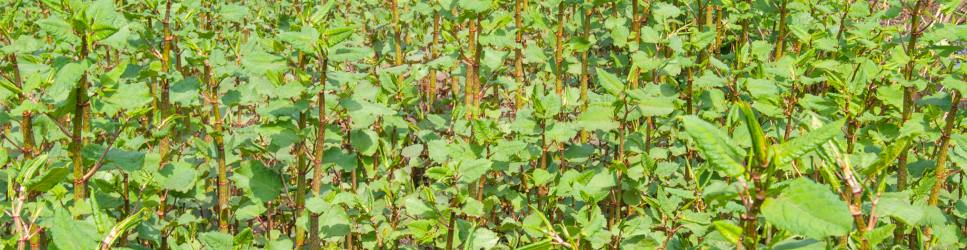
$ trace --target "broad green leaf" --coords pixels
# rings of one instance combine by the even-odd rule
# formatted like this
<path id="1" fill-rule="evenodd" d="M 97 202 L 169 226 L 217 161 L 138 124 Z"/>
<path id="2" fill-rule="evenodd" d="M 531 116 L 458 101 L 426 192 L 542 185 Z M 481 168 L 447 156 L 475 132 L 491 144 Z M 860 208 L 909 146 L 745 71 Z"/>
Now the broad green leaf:
<path id="1" fill-rule="evenodd" d="M 478 201 L 475 199 L 469 199 L 467 200 L 466 200 L 464 205 L 462 209 L 463 213 L 469 216 L 476 217 L 480 217 L 484 215 L 484 205 L 482 202 Z"/>
<path id="2" fill-rule="evenodd" d="M 79 43 L 80 39 L 75 33 L 73 29 L 69 23 L 62 17 L 58 15 L 52 15 L 44 19 L 36 22 L 43 31 L 57 40 L 73 44 Z"/>
<path id="3" fill-rule="evenodd" d="M 295 48 L 305 53 L 315 53 L 315 45 L 316 45 L 320 35 L 318 31 L 309 27 L 305 27 L 299 31 L 291 31 L 281 32 L 278 37 L 281 40 L 289 44 Z"/>
<path id="4" fill-rule="evenodd" d="M 587 172 L 583 174 L 581 183 L 575 186 L 576 192 L 575 197 L 584 201 L 593 202 L 603 200 L 610 192 L 612 187 L 616 185 L 615 175 L 607 169 L 599 168 L 591 172 Z"/>
<path id="5" fill-rule="evenodd" d="M 48 154 L 44 154 L 36 158 L 26 161 L 17 174 L 15 181 L 22 183 L 26 183 L 33 178 L 38 171 L 41 171 L 42 168 L 47 165 L 48 158 Z"/>
<path id="6" fill-rule="evenodd" d="M 242 57 L 241 63 L 249 73 L 255 76 L 264 76 L 270 72 L 277 73 L 286 70 L 286 65 L 284 60 L 280 57 L 258 48 L 258 45 L 250 44 L 245 46 L 247 49 Z"/>
<path id="7" fill-rule="evenodd" d="M 820 241 L 813 239 L 799 239 L 791 238 L 777 243 L 772 249 L 779 250 L 823 250 L 828 249 L 827 244 L 822 241 Z"/>
<path id="8" fill-rule="evenodd" d="M 563 105 L 561 97 L 554 93 L 549 93 L 545 95 L 535 96 L 534 107 L 539 117 L 544 118 L 550 118 L 560 113 Z"/>
<path id="9" fill-rule="evenodd" d="M 5 165 L 9 160 L 9 155 L 6 149 L 0 149 L 0 165 Z"/>
<path id="10" fill-rule="evenodd" d="M 639 112 L 641 112 L 642 116 L 648 117 L 657 116 L 664 116 L 670 114 L 675 111 L 675 104 L 676 98 L 655 97 L 647 98 L 637 101 L 637 107 Z"/>
<path id="11" fill-rule="evenodd" d="M 841 119 L 825 125 L 815 130 L 799 136 L 779 145 L 779 148 L 777 153 L 781 164 L 786 165 L 808 153 L 809 153 L 817 149 L 823 144 L 829 140 L 834 138 L 842 134 L 841 129 L 845 123 L 845 119 Z"/>
<path id="12" fill-rule="evenodd" d="M 281 181 L 280 175 L 271 169 L 270 169 L 255 161 L 249 161 L 249 163 L 243 165 L 237 170 L 239 174 L 248 177 L 248 188 L 249 190 L 257 201 L 264 202 L 272 201 L 280 195 L 283 187 Z"/>
<path id="13" fill-rule="evenodd" d="M 152 102 L 150 90 L 140 83 L 133 83 L 131 84 L 119 84 L 117 91 L 107 100 L 111 103 L 124 110 L 133 111 L 145 106 Z"/>
<path id="14" fill-rule="evenodd" d="M 598 81 L 604 89 L 613 95 L 618 96 L 622 93 L 624 89 L 624 85 L 618 77 L 613 74 L 606 71 L 600 68 L 596 68 L 596 72 L 598 77 Z"/>
<path id="15" fill-rule="evenodd" d="M 201 83 L 197 77 L 189 77 L 180 80 L 171 85 L 169 91 L 169 97 L 171 102 L 178 104 L 187 106 L 200 104 L 199 100 L 201 97 L 201 93 L 202 87 Z"/>
<path id="16" fill-rule="evenodd" d="M 588 108 L 579 115 L 575 124 L 579 127 L 586 130 L 595 130 L 610 131 L 618 128 L 619 124 L 614 120 L 613 113 L 613 109 L 609 106 L 601 104 L 591 104 Z"/>
<path id="17" fill-rule="evenodd" d="M 316 196 L 312 196 L 314 197 L 308 198 L 306 200 L 305 205 L 308 210 L 313 213 L 321 213 L 323 212 L 330 207 L 329 203 L 320 197 Z"/>
<path id="18" fill-rule="evenodd" d="M 376 133 L 377 132 L 367 129 L 363 130 L 355 130 L 351 133 L 350 137 L 350 141 L 352 145 L 361 155 L 370 156 L 376 153 L 377 150 L 379 137 Z"/>
<path id="19" fill-rule="evenodd" d="M 900 154 L 908 149 L 908 145 L 910 140 L 906 138 L 902 138 L 895 142 L 888 145 L 878 156 L 876 160 L 865 169 L 864 168 L 863 174 L 867 176 L 871 176 L 875 175 L 879 173 L 888 167 L 898 158 Z"/>
<path id="20" fill-rule="evenodd" d="M 628 26 L 615 26 L 611 31 L 610 35 L 613 41 L 615 46 L 620 47 L 625 47 L 628 42 L 629 34 L 630 32 Z"/>
<path id="21" fill-rule="evenodd" d="M 767 198 L 762 205 L 762 214 L 768 222 L 783 230 L 817 239 L 822 239 L 829 236 L 842 236 L 848 234 L 853 227 L 853 221 L 846 204 L 826 186 L 804 178 L 793 180 L 776 198 Z"/>
<path id="22" fill-rule="evenodd" d="M 722 220 L 713 222 L 714 227 L 719 233 L 723 237 L 730 242 L 734 244 L 738 243 L 741 238 L 743 234 L 742 228 L 728 221 L 720 221 Z"/>
<path id="23" fill-rule="evenodd" d="M 219 250 L 233 250 L 233 239 L 232 235 L 222 232 L 213 231 L 209 232 L 201 233 L 198 238 L 200 242 L 204 245 L 206 249 Z"/>
<path id="24" fill-rule="evenodd" d="M 11 94 L 14 95 L 18 95 L 23 93 L 21 89 L 5 79 L 1 80 L 0 81 L 0 87 L 7 91 Z M 0 97 L 1 100 L 3 98 L 1 97 Z"/>
<path id="25" fill-rule="evenodd" d="M 55 102 L 63 102 L 69 95 L 71 90 L 75 88 L 82 77 L 85 73 L 87 67 L 85 62 L 71 62 L 63 66 L 58 70 L 51 86 L 46 91 L 47 95 Z"/>
<path id="26" fill-rule="evenodd" d="M 489 171 L 493 163 L 489 160 L 485 159 L 474 159 L 476 160 L 465 161 L 460 163 L 458 170 L 460 176 L 459 181 L 462 183 L 472 183 L 476 181 Z"/>
<path id="27" fill-rule="evenodd" d="M 960 95 L 967 94 L 967 81 L 962 80 L 964 78 L 958 79 L 953 76 L 948 76 L 941 81 L 941 82 L 945 88 L 948 88 L 952 90 L 956 90 L 962 94 Z"/>
<path id="28" fill-rule="evenodd" d="M 741 158 L 738 154 L 738 150 L 734 148 L 735 143 L 731 143 L 729 138 L 718 127 L 707 122 L 696 116 L 686 116 L 681 120 L 687 134 L 693 139 L 705 158 L 725 174 L 733 177 L 741 175 L 744 171 L 744 166 L 739 163 Z"/>
<path id="29" fill-rule="evenodd" d="M 246 221 L 254 219 L 260 216 L 267 211 L 266 207 L 260 203 L 255 203 L 253 204 L 249 204 L 241 206 L 237 209 L 234 210 L 234 219 L 241 221 Z M 308 207 L 308 200 L 306 205 Z"/>
<path id="30" fill-rule="evenodd" d="M 869 244 L 874 246 L 878 245 L 885 240 L 893 237 L 894 229 L 896 228 L 896 224 L 886 224 L 886 225 L 875 228 L 871 231 L 867 232 L 865 236 L 869 242 Z"/>
<path id="31" fill-rule="evenodd" d="M 89 22 L 91 26 L 87 28 L 86 32 L 90 34 L 90 41 L 100 41 L 112 35 L 117 32 L 119 28 L 116 24 L 121 14 L 117 12 L 113 1 L 107 0 L 97 0 L 85 10 L 87 16 L 91 19 Z"/>
<path id="32" fill-rule="evenodd" d="M 570 141 L 577 135 L 577 131 L 574 125 L 570 123 L 561 122 L 559 123 L 555 123 L 548 127 L 546 133 L 545 131 L 545 136 L 548 141 L 557 142 L 566 142 Z"/>
<path id="33" fill-rule="evenodd" d="M 56 167 L 52 168 L 45 169 L 41 177 L 32 179 L 25 185 L 29 190 L 37 192 L 45 192 L 49 190 L 58 184 L 65 180 L 66 177 L 72 170 L 66 167 Z"/>
<path id="34" fill-rule="evenodd" d="M 470 244 L 466 249 L 491 249 L 495 247 L 501 238 L 494 232 L 482 227 L 480 227 L 473 232 L 472 237 Z"/>
<path id="35" fill-rule="evenodd" d="M 197 176 L 197 172 L 191 164 L 184 162 L 175 162 L 167 166 L 161 172 L 164 177 L 163 188 L 170 190 L 174 190 L 180 192 L 185 192 L 194 187 L 194 183 Z"/>
<path id="36" fill-rule="evenodd" d="M 902 66 L 907 64 L 910 60 L 912 60 L 910 56 L 905 52 L 904 46 L 895 46 L 890 50 L 891 54 L 890 59 L 890 64 L 896 67 Z"/>
<path id="37" fill-rule="evenodd" d="M 326 34 L 327 44 L 330 47 L 334 46 L 350 38 L 353 33 L 354 29 L 350 27 L 338 27 L 336 28 L 331 28 L 326 30 Z"/>
<path id="38" fill-rule="evenodd" d="M 241 232 L 237 233 L 233 239 L 233 248 L 236 250 L 243 249 L 247 249 L 251 248 L 252 241 L 254 240 L 254 234 L 251 228 L 244 228 Z"/>
<path id="39" fill-rule="evenodd" d="M 64 209 L 56 211 L 52 222 L 51 228 L 49 228 L 53 243 L 58 249 L 71 250 L 88 250 L 96 248 L 100 239 L 97 233 L 97 228 L 89 221 L 82 221 L 73 219 L 69 213 Z"/>
<path id="40" fill-rule="evenodd" d="M 487 0 L 459 0 L 459 7 L 464 10 L 469 11 L 475 14 L 480 14 L 490 9 L 491 5 L 491 2 Z"/>
<path id="41" fill-rule="evenodd" d="M 239 5 L 235 4 L 229 4 L 227 5 L 222 5 L 219 9 L 218 15 L 224 20 L 230 22 L 240 22 L 245 18 L 250 15 L 249 10 L 246 6 Z"/>
<path id="42" fill-rule="evenodd" d="M 661 35 L 656 31 L 652 28 L 648 26 L 642 26 L 640 31 L 641 41 L 647 43 L 659 43 L 661 40 Z"/>

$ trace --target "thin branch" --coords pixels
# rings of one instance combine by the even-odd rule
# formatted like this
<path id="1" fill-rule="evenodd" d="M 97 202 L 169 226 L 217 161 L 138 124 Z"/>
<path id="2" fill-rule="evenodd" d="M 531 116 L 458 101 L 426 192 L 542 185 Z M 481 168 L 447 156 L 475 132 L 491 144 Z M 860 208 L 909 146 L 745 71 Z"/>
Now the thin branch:
<path id="1" fill-rule="evenodd" d="M 49 114 L 51 113 L 45 113 L 46 116 L 51 119 L 52 123 L 63 133 L 69 138 L 73 137 L 71 132 L 65 127 L 57 121 L 54 117 Z"/>
<path id="2" fill-rule="evenodd" d="M 17 148 L 17 150 L 23 152 L 24 150 L 24 148 L 20 145 L 19 145 L 8 136 L 3 136 L 3 138 L 13 146 Z"/>
<path id="3" fill-rule="evenodd" d="M 85 182 L 89 180 L 103 165 L 105 161 L 107 155 L 113 147 L 120 134 L 124 127 L 123 123 L 115 132 L 106 147 L 102 152 L 94 166 L 83 176 L 82 180 Z"/>

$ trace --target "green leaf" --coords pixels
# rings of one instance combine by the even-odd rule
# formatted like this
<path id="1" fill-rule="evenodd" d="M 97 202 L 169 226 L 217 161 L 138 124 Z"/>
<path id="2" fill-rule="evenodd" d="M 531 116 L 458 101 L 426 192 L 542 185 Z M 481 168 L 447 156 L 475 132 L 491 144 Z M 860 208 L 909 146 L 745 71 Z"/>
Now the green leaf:
<path id="1" fill-rule="evenodd" d="M 196 105 L 200 104 L 199 100 L 201 96 L 200 92 L 202 88 L 201 82 L 195 77 L 189 77 L 180 80 L 171 85 L 169 89 L 169 100 L 174 103 L 187 106 L 190 105 Z"/>
<path id="2" fill-rule="evenodd" d="M 37 23 L 41 29 L 49 35 L 56 39 L 56 40 L 66 42 L 71 44 L 75 44 L 80 42 L 80 38 L 76 36 L 73 29 L 69 23 L 62 17 L 57 15 L 52 15 L 44 19 L 37 22 Z"/>
<path id="3" fill-rule="evenodd" d="M 230 4 L 226 5 L 222 5 L 219 11 L 218 15 L 220 15 L 222 20 L 229 22 L 238 22 L 243 21 L 245 17 L 249 16 L 249 9 L 245 6 L 234 4 Z"/>
<path id="4" fill-rule="evenodd" d="M 45 166 L 47 165 L 48 158 L 48 154 L 43 154 L 38 157 L 30 160 L 24 163 L 19 172 L 17 172 L 16 181 L 21 183 L 25 183 L 32 179 L 35 173 Z"/>
<path id="5" fill-rule="evenodd" d="M 10 55 L 11 54 L 24 54 L 31 53 L 42 48 L 41 45 L 43 42 L 37 39 L 31 35 L 21 35 L 15 39 L 9 42 L 6 46 L 0 47 L 0 52 Z"/>
<path id="6" fill-rule="evenodd" d="M 37 192 L 45 192 L 49 190 L 55 186 L 63 181 L 70 172 L 71 174 L 71 169 L 66 167 L 55 167 L 53 168 L 48 168 L 43 174 L 40 178 L 35 178 L 28 182 L 26 186 L 29 190 Z"/>
<path id="7" fill-rule="evenodd" d="M 313 197 L 306 199 L 305 205 L 306 207 L 310 212 L 318 214 L 323 212 L 330 207 L 329 203 L 320 197 L 316 196 L 313 196 Z"/>
<path id="8" fill-rule="evenodd" d="M 728 241 L 734 244 L 738 243 L 743 234 L 742 228 L 728 221 L 719 220 L 712 223 L 719 234 Z"/>
<path id="9" fill-rule="evenodd" d="M 163 186 L 166 189 L 181 192 L 185 192 L 194 187 L 194 183 L 197 176 L 197 172 L 191 164 L 183 162 L 175 162 L 161 171 L 165 180 Z"/>
<path id="10" fill-rule="evenodd" d="M 414 195 L 409 197 L 405 198 L 404 202 L 405 208 L 406 213 L 412 216 L 424 216 L 428 214 L 433 211 L 425 202 L 419 199 L 419 197 Z"/>
<path id="11" fill-rule="evenodd" d="M 336 28 L 331 28 L 326 30 L 326 34 L 327 44 L 330 47 L 334 46 L 348 39 L 353 35 L 354 29 L 350 27 L 338 27 Z"/>
<path id="12" fill-rule="evenodd" d="M 595 202 L 602 200 L 610 193 L 612 187 L 616 185 L 615 175 L 607 169 L 603 168 L 598 168 L 590 172 L 583 173 L 581 184 L 574 186 L 576 192 L 575 197 L 584 201 Z"/>
<path id="13" fill-rule="evenodd" d="M 244 164 L 237 170 L 239 174 L 248 177 L 248 189 L 253 195 L 256 201 L 265 202 L 271 201 L 277 198 L 282 193 L 282 185 L 280 175 L 271 169 L 267 168 L 257 161 L 247 161 L 247 164 Z"/>
<path id="14" fill-rule="evenodd" d="M 542 118 L 550 118 L 560 113 L 563 105 L 561 96 L 557 95 L 558 94 L 552 92 L 545 95 L 535 95 L 534 108 L 538 115 Z"/>
<path id="15" fill-rule="evenodd" d="M 619 124 L 613 118 L 613 108 L 605 104 L 592 104 L 587 107 L 589 108 L 580 114 L 574 124 L 585 130 L 595 130 L 610 131 L 618 128 Z"/>
<path id="16" fill-rule="evenodd" d="M 878 245 L 885 240 L 893 237 L 894 229 L 896 228 L 896 224 L 887 224 L 876 228 L 866 233 L 866 237 L 870 245 L 874 246 Z"/>
<path id="17" fill-rule="evenodd" d="M 111 229 L 106 235 L 104 240 L 102 240 L 99 249 L 106 249 L 116 241 L 118 237 L 121 237 L 125 233 L 136 226 L 142 221 L 143 217 L 142 215 L 147 209 L 143 208 L 135 213 L 130 215 L 126 218 L 116 224 Z"/>
<path id="18" fill-rule="evenodd" d="M 648 26 L 642 26 L 640 30 L 641 41 L 647 43 L 654 43 L 652 44 L 659 43 L 661 40 L 661 35 L 656 31 L 652 28 Z"/>
<path id="19" fill-rule="evenodd" d="M 853 226 L 853 221 L 846 204 L 825 185 L 819 184 L 805 178 L 800 178 L 793 181 L 775 198 L 767 198 L 762 205 L 762 213 L 768 222 L 783 230 L 817 239 L 822 239 L 829 236 L 842 236 L 848 234 Z"/>
<path id="20" fill-rule="evenodd" d="M 641 115 L 646 117 L 663 116 L 670 114 L 675 111 L 675 104 L 676 98 L 655 97 L 638 100 L 637 103 L 638 110 L 641 114 Z"/>
<path id="21" fill-rule="evenodd" d="M 378 142 L 379 138 L 375 131 L 368 129 L 362 130 L 355 130 L 351 132 L 350 139 L 351 145 L 356 149 L 359 154 L 367 156 L 372 156 L 377 150 Z"/>
<path id="22" fill-rule="evenodd" d="M 261 215 L 267 211 L 266 207 L 260 203 L 253 203 L 255 204 L 250 203 L 250 204 L 243 205 L 238 208 L 234 210 L 234 216 L 236 220 L 243 221 L 247 221 L 256 218 Z M 308 208 L 308 199 L 306 205 Z"/>
<path id="23" fill-rule="evenodd" d="M 866 168 L 864 169 L 863 174 L 867 176 L 871 176 L 875 175 L 879 173 L 891 165 L 899 156 L 902 152 L 907 151 L 910 140 L 907 138 L 902 138 L 895 142 L 888 145 L 878 156 L 876 160 Z"/>
<path id="24" fill-rule="evenodd" d="M 486 172 L 490 170 L 492 163 L 489 159 L 476 159 L 475 160 L 465 161 L 461 162 L 459 166 L 459 181 L 462 183 L 472 183 L 476 181 L 482 177 Z"/>
<path id="25" fill-rule="evenodd" d="M 744 166 L 739 163 L 741 158 L 738 154 L 738 150 L 727 136 L 718 127 L 707 122 L 696 116 L 691 115 L 683 117 L 682 122 L 687 134 L 694 140 L 704 157 L 718 168 L 718 170 L 723 172 L 727 175 L 732 177 L 739 176 L 744 172 Z"/>
<path id="26" fill-rule="evenodd" d="M 808 153 L 809 153 L 819 148 L 825 142 L 841 134 L 841 129 L 845 123 L 845 119 L 842 119 L 825 125 L 815 130 L 785 142 L 780 145 L 777 153 L 781 165 L 786 165 Z"/>
<path id="27" fill-rule="evenodd" d="M 359 48 L 357 47 L 343 47 L 339 46 L 341 47 L 329 52 L 331 53 L 329 56 L 330 61 L 335 63 L 342 62 L 361 60 L 371 56 L 373 52 L 373 49 L 368 47 Z"/>
<path id="28" fill-rule="evenodd" d="M 90 35 L 90 41 L 100 41 L 112 35 L 118 31 L 117 20 L 120 15 L 117 11 L 113 1 L 109 0 L 99 0 L 88 6 L 86 10 L 86 15 L 92 20 L 88 21 L 91 25 L 87 31 Z"/>
<path id="29" fill-rule="evenodd" d="M 278 39 L 289 44 L 295 48 L 305 53 L 315 53 L 315 47 L 313 47 L 317 44 L 320 35 L 318 31 L 309 27 L 303 27 L 299 32 L 291 31 L 282 32 L 278 35 Z"/>
<path id="30" fill-rule="evenodd" d="M 777 243 L 772 249 L 779 250 L 824 250 L 829 249 L 825 242 L 812 239 L 804 239 L 800 240 L 793 238 L 791 238 Z"/>
<path id="31" fill-rule="evenodd" d="M 251 228 L 246 228 L 233 237 L 234 250 L 246 249 L 250 249 L 255 236 Z"/>
<path id="32" fill-rule="evenodd" d="M 480 217 L 484 215 L 484 204 L 481 202 L 475 199 L 471 198 L 466 200 L 464 205 L 462 209 L 463 213 L 469 216 L 476 217 Z"/>
<path id="33" fill-rule="evenodd" d="M 97 234 L 98 230 L 90 221 L 75 220 L 65 209 L 56 211 L 50 230 L 53 243 L 58 249 L 69 250 L 84 250 L 97 249 L 99 237 Z"/>
<path id="34" fill-rule="evenodd" d="M 500 239 L 494 232 L 482 227 L 475 229 L 472 235 L 472 238 L 469 245 L 468 244 L 467 249 L 491 249 L 496 246 Z"/>
<path id="35" fill-rule="evenodd" d="M 611 29 L 610 35 L 612 39 L 615 46 L 620 47 L 625 47 L 628 42 L 630 32 L 627 26 L 617 26 Z"/>
<path id="36" fill-rule="evenodd" d="M 577 131 L 572 123 L 560 122 L 559 123 L 555 123 L 550 126 L 545 133 L 546 139 L 553 142 L 566 142 L 570 141 L 577 135 Z"/>
<path id="37" fill-rule="evenodd" d="M 4 165 L 9 161 L 9 157 L 8 153 L 6 149 L 0 149 L 0 165 Z"/>
<path id="38" fill-rule="evenodd" d="M 752 141 L 752 147 L 755 159 L 757 159 L 758 164 L 767 164 L 770 160 L 770 154 L 764 133 L 751 107 L 746 102 L 739 102 L 738 105 L 743 114 L 750 137 Z"/>
<path id="39" fill-rule="evenodd" d="M 133 111 L 150 104 L 152 100 L 150 90 L 140 83 L 123 83 L 118 86 L 117 90 L 108 100 L 109 102 L 124 110 Z"/>
<path id="40" fill-rule="evenodd" d="M 536 250 L 553 249 L 551 239 L 546 239 L 539 241 L 526 245 L 516 248 L 519 250 Z"/>
<path id="41" fill-rule="evenodd" d="M 682 10 L 674 5 L 662 2 L 661 2 L 656 4 L 653 14 L 655 15 L 655 20 L 661 20 L 669 18 L 674 18 L 682 14 Z"/>
<path id="42" fill-rule="evenodd" d="M 482 13 L 490 9 L 491 4 L 490 1 L 482 0 L 459 0 L 459 7 L 464 10 L 469 11 L 473 13 L 478 14 Z"/>
<path id="43" fill-rule="evenodd" d="M 618 77 L 613 74 L 606 71 L 600 68 L 596 68 L 596 71 L 599 81 L 598 81 L 604 89 L 613 95 L 618 96 L 622 93 L 624 89 L 624 85 Z"/>
<path id="44" fill-rule="evenodd" d="M 963 96 L 963 94 L 967 94 L 967 83 L 963 80 L 958 79 L 953 76 L 948 76 L 941 81 L 941 82 L 945 88 L 948 88 L 952 90 L 959 91 Z"/>
<path id="45" fill-rule="evenodd" d="M 275 73 L 285 71 L 287 67 L 285 62 L 281 57 L 267 52 L 263 50 L 256 45 L 252 44 L 248 44 L 246 49 L 242 57 L 241 62 L 247 72 L 256 76 L 264 76 L 271 72 Z"/>
<path id="46" fill-rule="evenodd" d="M 404 232 L 407 234 L 412 236 L 417 242 L 424 243 L 432 241 L 440 233 L 435 226 L 438 222 L 432 220 L 422 219 L 420 220 L 409 220 L 405 226 Z"/>
<path id="47" fill-rule="evenodd" d="M 46 94 L 55 102 L 64 102 L 78 83 L 81 78 L 85 73 L 87 67 L 85 62 L 71 62 L 61 67 L 57 72 L 52 85 L 47 89 Z"/>
<path id="48" fill-rule="evenodd" d="M 890 50 L 891 54 L 890 59 L 890 64 L 896 67 L 902 66 L 907 64 L 912 59 L 906 52 L 902 46 L 895 46 Z"/>
<path id="49" fill-rule="evenodd" d="M 206 249 L 217 250 L 233 250 L 233 239 L 232 235 L 222 232 L 213 231 L 211 232 L 207 232 L 201 233 L 198 238 L 205 247 Z"/>
<path id="50" fill-rule="evenodd" d="M 10 82 L 4 79 L 0 80 L 0 87 L 7 90 L 8 91 L 12 94 L 14 95 L 18 95 L 22 93 L 22 89 L 21 89 L 14 85 Z"/>

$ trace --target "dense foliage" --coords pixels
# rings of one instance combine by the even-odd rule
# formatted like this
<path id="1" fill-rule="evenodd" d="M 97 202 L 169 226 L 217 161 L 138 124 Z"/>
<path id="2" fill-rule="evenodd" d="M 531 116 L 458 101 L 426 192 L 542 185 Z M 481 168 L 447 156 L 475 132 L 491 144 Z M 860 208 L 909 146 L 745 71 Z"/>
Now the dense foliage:
<path id="1" fill-rule="evenodd" d="M 399 249 L 687 249 L 964 248 L 967 244 L 967 200 L 964 196 L 967 153 L 962 94 L 967 90 L 965 59 L 967 7 L 959 0 L 616 0 L 422 0 L 298 1 L 126 0 L 0 0 L 0 128 L 0 182 L 6 191 L 0 200 L 0 238 L 4 249 Z"/>

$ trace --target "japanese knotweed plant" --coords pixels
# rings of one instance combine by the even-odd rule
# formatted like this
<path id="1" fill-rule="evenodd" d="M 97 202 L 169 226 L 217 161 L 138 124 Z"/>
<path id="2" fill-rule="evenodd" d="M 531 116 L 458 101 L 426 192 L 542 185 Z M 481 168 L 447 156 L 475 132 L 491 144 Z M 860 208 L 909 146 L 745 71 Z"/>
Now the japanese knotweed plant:
<path id="1" fill-rule="evenodd" d="M 6 192 L 0 198 L 0 248 L 7 249 L 855 249 L 955 249 L 967 247 L 967 200 L 964 196 L 967 153 L 963 110 L 967 30 L 964 3 L 956 0 L 891 0 L 869 1 L 791 0 L 762 1 L 740 0 L 367 0 L 363 1 L 65 0 L 0 0 L 0 183 Z"/>

